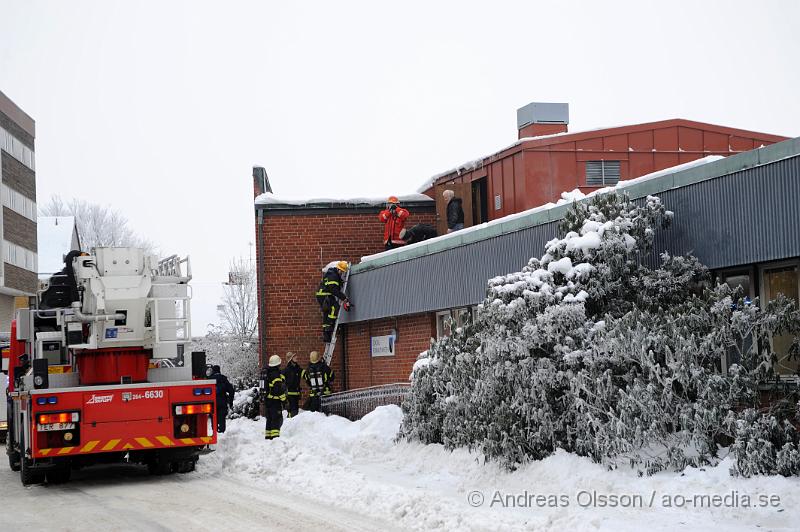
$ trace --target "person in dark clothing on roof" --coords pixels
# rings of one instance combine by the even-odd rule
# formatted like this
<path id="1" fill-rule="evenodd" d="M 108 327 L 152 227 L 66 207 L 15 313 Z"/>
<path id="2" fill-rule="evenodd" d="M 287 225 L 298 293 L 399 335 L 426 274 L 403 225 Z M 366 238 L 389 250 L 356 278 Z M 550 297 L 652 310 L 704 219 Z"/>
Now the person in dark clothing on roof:
<path id="1" fill-rule="evenodd" d="M 415 225 L 409 229 L 403 229 L 400 234 L 400 236 L 407 244 L 411 244 L 423 241 L 438 236 L 436 229 L 431 225 L 422 223 Z"/>
<path id="2" fill-rule="evenodd" d="M 447 203 L 447 232 L 449 233 L 460 230 L 464 228 L 464 214 L 462 206 L 462 199 L 455 197 L 455 194 L 452 190 L 448 189 L 443 192 L 443 197 Z"/>
<path id="3" fill-rule="evenodd" d="M 319 288 L 315 295 L 322 311 L 322 318 L 323 342 L 330 343 L 332 339 L 333 331 L 339 311 L 340 304 L 344 306 L 345 310 L 349 310 L 350 304 L 349 300 L 343 292 L 343 280 L 342 275 L 346 273 L 349 268 L 349 264 L 343 260 L 329 265 L 324 271 L 324 276 L 320 283 Z"/>
<path id="4" fill-rule="evenodd" d="M 225 375 L 221 374 L 221 369 L 219 365 L 213 365 L 210 373 L 209 378 L 216 380 L 216 401 L 217 423 L 217 433 L 224 433 L 226 429 L 226 419 L 229 408 L 233 408 L 234 388 Z"/>

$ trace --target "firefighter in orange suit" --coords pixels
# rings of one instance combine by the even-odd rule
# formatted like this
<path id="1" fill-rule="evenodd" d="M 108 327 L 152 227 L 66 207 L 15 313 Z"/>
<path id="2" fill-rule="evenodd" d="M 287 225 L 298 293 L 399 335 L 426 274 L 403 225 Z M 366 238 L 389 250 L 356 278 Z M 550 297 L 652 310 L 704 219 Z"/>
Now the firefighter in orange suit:
<path id="1" fill-rule="evenodd" d="M 399 199 L 395 196 L 390 196 L 387 201 L 387 208 L 380 212 L 379 219 L 385 224 L 383 240 L 386 250 L 405 245 L 405 241 L 400 236 L 401 231 L 404 229 L 406 220 L 410 215 L 410 212 L 400 206 Z"/>

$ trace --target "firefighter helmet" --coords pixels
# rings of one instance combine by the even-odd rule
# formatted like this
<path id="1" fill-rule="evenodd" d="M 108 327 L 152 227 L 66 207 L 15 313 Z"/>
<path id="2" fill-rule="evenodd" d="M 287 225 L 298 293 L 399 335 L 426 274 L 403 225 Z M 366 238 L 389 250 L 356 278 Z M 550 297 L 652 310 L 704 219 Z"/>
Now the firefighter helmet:
<path id="1" fill-rule="evenodd" d="M 309 357 L 311 363 L 317 363 L 319 360 L 319 353 L 316 351 L 311 351 Z"/>
<path id="2" fill-rule="evenodd" d="M 348 271 L 349 267 L 348 263 L 345 261 L 338 261 L 336 265 L 336 268 L 343 272 L 344 272 Z"/>
<path id="3" fill-rule="evenodd" d="M 269 367 L 273 367 L 280 366 L 281 362 L 281 358 L 277 355 L 272 355 L 269 359 L 269 364 L 268 362 Z"/>

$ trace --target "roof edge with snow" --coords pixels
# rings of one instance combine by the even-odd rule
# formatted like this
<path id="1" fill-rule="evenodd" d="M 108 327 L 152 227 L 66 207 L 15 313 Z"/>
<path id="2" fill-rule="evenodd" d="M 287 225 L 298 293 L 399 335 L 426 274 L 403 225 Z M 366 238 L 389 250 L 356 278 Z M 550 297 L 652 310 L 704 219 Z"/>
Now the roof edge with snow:
<path id="1" fill-rule="evenodd" d="M 271 193 L 264 193 L 255 198 L 254 202 L 256 211 L 262 210 L 267 211 L 276 211 L 296 214 L 319 211 L 364 210 L 373 211 L 384 207 L 388 197 L 372 198 L 363 197 L 345 198 L 295 198 L 279 196 Z M 435 203 L 433 199 L 426 195 L 417 193 L 397 196 L 401 205 L 406 207 L 435 209 Z"/>
<path id="2" fill-rule="evenodd" d="M 787 137 L 691 120 L 680 118 L 674 118 L 665 120 L 618 126 L 595 128 L 577 131 L 570 131 L 532 137 L 524 137 L 508 145 L 489 154 L 465 163 L 427 178 L 424 183 L 419 186 L 416 191 L 420 193 L 424 192 L 437 184 L 439 180 L 451 175 L 455 178 L 466 172 L 472 171 L 484 166 L 495 158 L 510 150 L 518 150 L 589 139 L 602 135 L 612 135 L 624 132 L 634 133 L 650 128 L 663 128 L 676 126 L 693 127 L 700 126 L 717 130 L 724 133 L 735 135 L 753 135 L 758 138 L 775 142 L 786 141 Z"/>
<path id="3" fill-rule="evenodd" d="M 590 201 L 595 195 L 616 192 L 626 192 L 633 200 L 724 176 L 740 171 L 800 155 L 800 137 L 798 137 L 764 147 L 718 159 L 708 157 L 649 174 L 632 180 L 620 181 L 616 188 L 606 188 L 595 191 L 579 201 Z M 550 204 L 507 216 L 475 227 L 444 235 L 415 244 L 363 257 L 362 262 L 351 267 L 354 274 L 450 249 L 539 225 L 560 220 L 572 205 L 571 200 L 558 204 Z"/>

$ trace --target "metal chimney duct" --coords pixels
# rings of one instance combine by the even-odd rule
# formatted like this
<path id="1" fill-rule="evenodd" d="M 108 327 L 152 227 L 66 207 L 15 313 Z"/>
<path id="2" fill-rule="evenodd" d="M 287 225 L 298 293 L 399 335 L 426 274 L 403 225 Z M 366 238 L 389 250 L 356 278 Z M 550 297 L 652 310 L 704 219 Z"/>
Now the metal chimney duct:
<path id="1" fill-rule="evenodd" d="M 568 103 L 558 103 L 534 102 L 517 109 L 517 125 L 519 138 L 528 137 L 533 137 L 558 133 L 567 132 L 567 126 L 569 122 L 569 112 Z"/>

